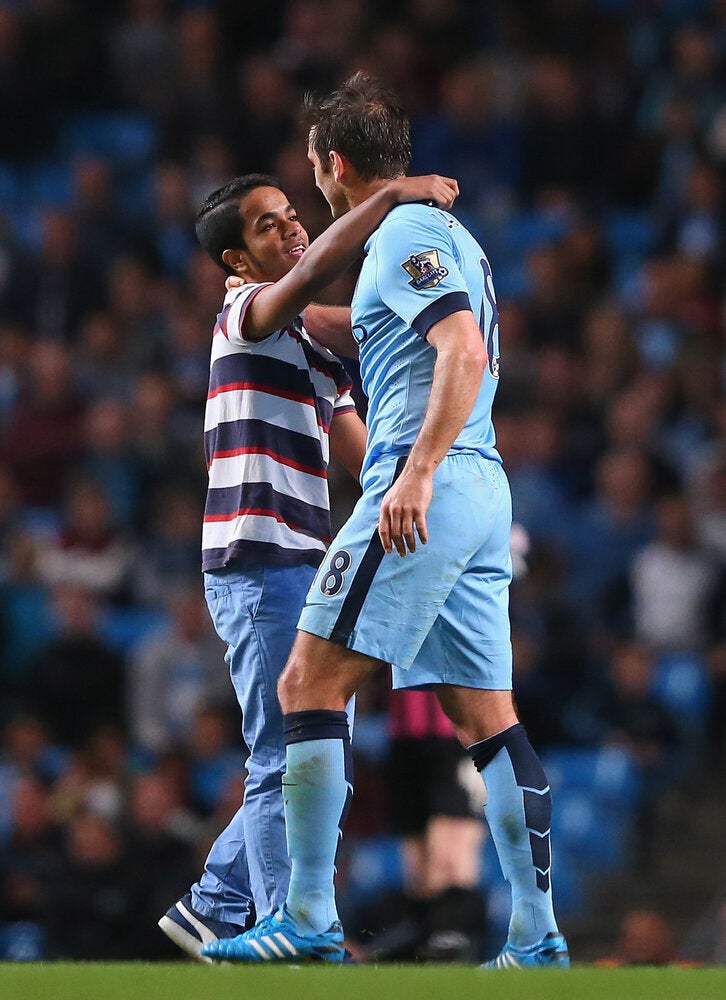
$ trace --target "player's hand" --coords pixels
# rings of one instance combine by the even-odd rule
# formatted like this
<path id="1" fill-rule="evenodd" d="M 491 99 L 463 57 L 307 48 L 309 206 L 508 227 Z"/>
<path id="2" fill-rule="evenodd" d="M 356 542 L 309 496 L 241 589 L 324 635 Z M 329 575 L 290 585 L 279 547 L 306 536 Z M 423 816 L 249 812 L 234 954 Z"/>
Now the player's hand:
<path id="1" fill-rule="evenodd" d="M 437 207 L 446 209 L 451 208 L 459 193 L 458 182 L 454 179 L 434 174 L 429 175 L 398 178 L 390 183 L 398 203 L 421 202 L 433 202 Z"/>
<path id="2" fill-rule="evenodd" d="M 245 283 L 239 276 L 235 275 L 231 275 L 226 278 L 225 283 L 225 287 L 228 291 L 234 288 L 242 287 Z"/>
<path id="3" fill-rule="evenodd" d="M 416 533 L 422 545 L 428 542 L 426 519 L 426 513 L 430 504 L 433 492 L 432 476 L 405 469 L 400 477 L 387 492 L 381 504 L 378 527 L 379 537 L 386 553 L 391 553 L 394 547 L 400 556 L 405 556 L 407 552 L 416 552 Z"/>

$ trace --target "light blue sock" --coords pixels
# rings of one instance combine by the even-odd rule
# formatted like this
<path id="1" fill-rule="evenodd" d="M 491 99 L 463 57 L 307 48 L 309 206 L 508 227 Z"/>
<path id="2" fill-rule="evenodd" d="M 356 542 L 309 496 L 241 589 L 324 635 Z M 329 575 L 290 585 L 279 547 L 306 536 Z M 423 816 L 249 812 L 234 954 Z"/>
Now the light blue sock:
<path id="1" fill-rule="evenodd" d="M 350 745 L 346 713 L 329 711 L 293 712 L 284 716 L 287 757 L 283 786 L 288 849 L 291 861 L 291 873 L 286 908 L 300 930 L 325 931 L 338 919 L 334 889 L 335 860 L 344 822 L 352 795 L 352 775 Z"/>
<path id="2" fill-rule="evenodd" d="M 551 795 L 548 782 L 540 762 L 521 723 L 474 745 L 468 749 L 483 778 L 487 791 L 485 814 L 504 875 L 512 889 L 512 910 L 508 938 L 511 943 L 521 947 L 538 943 L 548 933 L 558 930 L 553 908 L 551 881 L 550 829 L 551 821 Z"/>

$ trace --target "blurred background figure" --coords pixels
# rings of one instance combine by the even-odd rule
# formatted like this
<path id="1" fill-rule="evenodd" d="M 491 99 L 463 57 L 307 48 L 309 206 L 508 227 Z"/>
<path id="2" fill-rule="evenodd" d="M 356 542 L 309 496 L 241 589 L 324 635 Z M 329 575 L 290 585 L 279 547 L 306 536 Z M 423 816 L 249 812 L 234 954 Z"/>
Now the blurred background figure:
<path id="1" fill-rule="evenodd" d="M 434 694 L 426 691 L 390 692 L 389 701 L 390 742 L 387 769 L 392 831 L 402 837 L 403 885 L 399 921 L 388 923 L 369 948 L 371 960 L 454 962 L 475 961 L 483 957 L 482 928 L 487 925 L 481 884 L 481 855 L 485 832 L 483 817 L 484 796 L 480 781 Z"/>
<path id="2" fill-rule="evenodd" d="M 37 650 L 25 681 L 24 697 L 28 705 L 47 726 L 52 738 L 63 746 L 79 748 L 98 726 L 106 723 L 124 728 L 126 724 L 125 679 L 125 664 L 123 656 L 106 642 L 100 632 L 100 601 L 95 593 L 80 584 L 60 584 L 52 590 L 53 633 L 42 647 Z"/>
<path id="3" fill-rule="evenodd" d="M 202 594 L 190 584 L 185 587 L 171 586 L 165 600 L 167 613 L 162 629 L 151 633 L 136 644 L 128 670 L 128 700 L 133 742 L 137 748 L 155 756 L 186 743 L 191 733 L 197 713 L 207 705 L 230 703 L 229 681 L 218 664 L 225 650 L 213 629 Z"/>
<path id="4" fill-rule="evenodd" d="M 92 811 L 84 811 L 73 815 L 65 828 L 63 852 L 56 879 L 48 890 L 48 956 L 54 958 L 62 955 L 79 960 L 126 959 L 139 952 L 140 939 L 136 917 L 139 902 L 133 859 L 129 856 L 121 833 L 113 822 Z"/>
<path id="5" fill-rule="evenodd" d="M 635 909 L 628 912 L 621 922 L 614 955 L 597 964 L 608 966 L 627 966 L 638 965 L 659 966 L 672 964 L 675 960 L 676 952 L 673 931 L 665 917 L 654 909 Z"/>

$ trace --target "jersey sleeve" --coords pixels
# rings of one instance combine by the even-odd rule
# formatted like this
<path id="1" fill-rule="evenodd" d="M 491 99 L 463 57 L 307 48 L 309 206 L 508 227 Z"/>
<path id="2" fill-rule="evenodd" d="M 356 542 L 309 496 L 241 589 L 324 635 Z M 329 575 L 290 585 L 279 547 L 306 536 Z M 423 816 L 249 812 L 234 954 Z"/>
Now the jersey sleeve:
<path id="1" fill-rule="evenodd" d="M 345 387 L 339 388 L 334 405 L 334 416 L 352 412 L 357 412 L 357 408 L 351 393 L 352 384 L 348 383 Z"/>
<path id="2" fill-rule="evenodd" d="M 334 415 L 349 412 L 357 412 L 357 408 L 352 395 L 353 382 L 344 365 L 336 355 L 309 335 L 303 326 L 304 335 L 322 362 L 325 372 L 334 380 L 336 387 L 336 397 L 333 405 Z"/>
<path id="3" fill-rule="evenodd" d="M 387 219 L 377 232 L 374 247 L 376 289 L 383 303 L 424 339 L 435 323 L 454 312 L 471 309 L 469 293 L 454 252 L 454 247 L 447 228 L 447 216 L 435 209 L 424 210 L 419 206 L 411 206 L 416 210 L 415 214 L 397 213 Z"/>
<path id="4" fill-rule="evenodd" d="M 258 292 L 271 282 L 248 284 L 231 290 L 226 295 L 222 311 L 218 316 L 215 331 L 220 333 L 228 339 L 235 346 L 253 350 L 260 341 L 250 341 L 244 338 L 243 331 L 244 319 L 250 304 Z"/>
<path id="5" fill-rule="evenodd" d="M 350 375 L 341 361 L 333 355 L 332 356 L 336 361 L 335 377 L 337 393 L 334 405 L 334 415 L 338 415 L 350 412 L 357 412 L 357 408 L 352 395 L 353 383 Z"/>

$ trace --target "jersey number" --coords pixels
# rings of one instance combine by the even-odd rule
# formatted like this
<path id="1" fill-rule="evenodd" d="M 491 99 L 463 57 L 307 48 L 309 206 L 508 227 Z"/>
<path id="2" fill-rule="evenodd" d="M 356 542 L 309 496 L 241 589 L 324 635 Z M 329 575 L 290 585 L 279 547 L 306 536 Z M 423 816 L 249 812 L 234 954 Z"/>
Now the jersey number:
<path id="1" fill-rule="evenodd" d="M 480 329 L 485 342 L 488 356 L 488 363 L 490 374 L 495 378 L 499 378 L 499 335 L 498 310 L 493 285 L 491 268 L 486 257 L 481 257 L 480 262 L 484 275 L 484 293 L 485 299 L 482 303 L 480 318 Z M 485 302 L 490 306 L 489 312 L 485 307 Z"/>
<path id="2" fill-rule="evenodd" d="M 348 551 L 344 550 L 339 550 L 334 553 L 330 559 L 328 572 L 323 576 L 320 585 L 320 589 L 322 594 L 327 597 L 332 597 L 339 593 L 343 586 L 345 573 L 350 568 L 352 560 Z"/>

